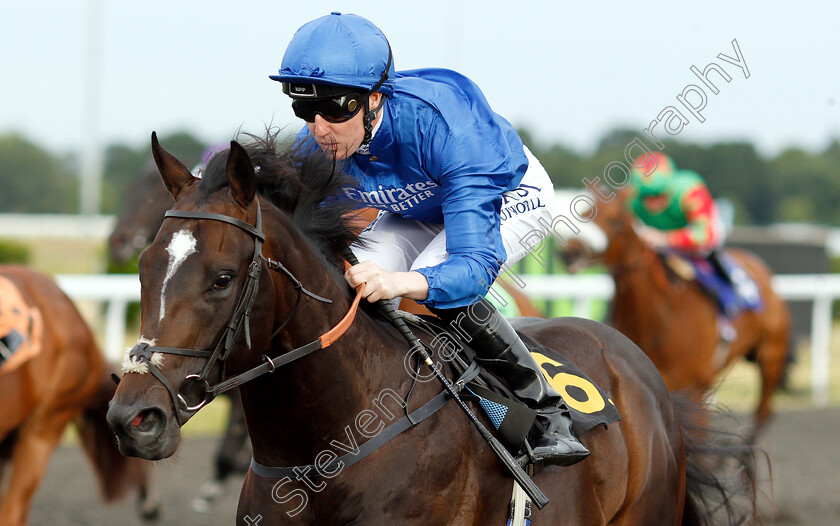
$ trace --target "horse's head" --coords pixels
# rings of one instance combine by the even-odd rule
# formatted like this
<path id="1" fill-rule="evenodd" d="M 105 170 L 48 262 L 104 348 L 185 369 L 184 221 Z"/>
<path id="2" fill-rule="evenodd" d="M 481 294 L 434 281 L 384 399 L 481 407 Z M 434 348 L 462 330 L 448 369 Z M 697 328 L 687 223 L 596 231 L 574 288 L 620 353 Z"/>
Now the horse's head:
<path id="1" fill-rule="evenodd" d="M 118 263 L 126 263 L 151 243 L 163 221 L 163 213 L 173 205 L 172 197 L 160 183 L 160 179 L 154 163 L 150 162 L 143 170 L 139 178 L 133 182 L 126 193 L 126 201 L 108 241 L 108 249 L 112 260 Z"/>
<path id="2" fill-rule="evenodd" d="M 644 250 L 646 246 L 634 228 L 634 217 L 632 213 L 627 207 L 627 191 L 622 189 L 614 193 L 612 199 L 606 201 L 598 200 L 597 209 L 593 221 L 606 236 L 606 245 L 601 255 L 601 260 L 606 264 L 613 267 L 626 264 L 628 259 L 634 257 L 640 252 Z"/>
<path id="3" fill-rule="evenodd" d="M 153 155 L 165 186 L 175 200 L 153 242 L 140 257 L 141 305 L 141 337 L 123 361 L 124 376 L 109 409 L 108 419 L 118 438 L 123 453 L 156 460 L 173 454 L 179 442 L 180 426 L 214 396 L 256 378 L 297 357 L 292 348 L 302 339 L 308 342 L 330 328 L 331 311 L 349 305 L 351 299 L 339 268 L 339 253 L 357 239 L 358 229 L 353 226 L 347 202 L 337 198 L 351 180 L 337 172 L 334 164 L 321 153 L 301 158 L 295 149 L 277 150 L 276 134 L 269 133 L 266 139 L 257 138 L 247 150 L 233 141 L 229 151 L 212 157 L 199 179 L 152 138 Z M 342 297 L 342 305 L 324 306 L 332 302 L 306 289 L 315 286 L 331 297 Z M 270 381 L 254 388 L 267 396 L 279 396 Z M 306 380 L 292 374 L 287 385 L 295 387 Z"/>
<path id="4" fill-rule="evenodd" d="M 140 257 L 141 301 L 141 338 L 123 363 L 124 376 L 108 411 L 108 421 L 118 438 L 123 454 L 153 459 L 169 457 L 176 449 L 180 438 L 179 428 L 208 400 L 207 386 L 221 380 L 228 353 L 232 353 L 231 366 L 237 361 L 255 361 L 250 348 L 264 348 L 268 341 L 256 341 L 265 331 L 255 330 L 272 319 L 271 287 L 258 287 L 259 273 L 264 265 L 261 255 L 262 235 L 254 169 L 247 153 L 238 143 L 232 142 L 225 169 L 227 184 L 215 191 L 199 188 L 201 180 L 194 177 L 185 166 L 161 147 L 153 133 L 152 150 L 161 176 L 175 203 L 152 243 Z"/>

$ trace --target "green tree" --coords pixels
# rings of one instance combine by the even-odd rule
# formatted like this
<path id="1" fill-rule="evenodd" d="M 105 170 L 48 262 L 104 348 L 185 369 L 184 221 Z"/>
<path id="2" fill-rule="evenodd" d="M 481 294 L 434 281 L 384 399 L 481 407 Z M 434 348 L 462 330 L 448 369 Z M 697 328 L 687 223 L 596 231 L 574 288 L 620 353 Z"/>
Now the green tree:
<path id="1" fill-rule="evenodd" d="M 808 202 L 813 207 L 814 222 L 836 225 L 840 224 L 840 211 L 836 205 L 840 200 L 840 181 L 838 177 L 840 170 L 840 160 L 829 152 L 818 155 L 814 155 L 800 149 L 787 149 L 770 163 L 770 175 L 776 186 L 777 193 L 787 199 L 798 197 Z"/>
<path id="2" fill-rule="evenodd" d="M 109 146 L 106 150 L 103 189 L 103 213 L 118 213 L 122 208 L 126 191 L 133 181 L 155 169 L 149 143 L 135 148 L 124 144 L 117 144 Z M 159 137 L 161 143 L 165 149 L 174 155 L 191 169 L 199 161 L 206 146 L 190 133 L 184 131 Z"/>
<path id="3" fill-rule="evenodd" d="M 68 213 L 77 211 L 77 202 L 78 182 L 67 167 L 48 152 L 16 133 L 0 135 L 0 212 L 13 213 Z"/>

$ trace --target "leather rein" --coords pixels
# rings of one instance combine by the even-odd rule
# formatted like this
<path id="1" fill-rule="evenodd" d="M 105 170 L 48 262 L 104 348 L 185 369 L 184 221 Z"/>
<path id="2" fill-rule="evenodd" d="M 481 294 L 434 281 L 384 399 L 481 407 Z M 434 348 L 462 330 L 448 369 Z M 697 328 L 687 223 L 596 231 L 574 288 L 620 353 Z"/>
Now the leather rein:
<path id="1" fill-rule="evenodd" d="M 246 231 L 253 237 L 255 246 L 253 255 L 247 271 L 246 281 L 230 319 L 213 350 L 204 350 L 156 346 L 151 346 L 146 343 L 138 343 L 128 352 L 131 360 L 147 365 L 150 373 L 161 382 L 170 394 L 175 415 L 179 425 L 218 395 L 243 384 L 314 352 L 329 346 L 347 330 L 354 320 L 363 291 L 363 285 L 358 288 L 356 296 L 348 312 L 338 324 L 315 340 L 274 358 L 262 355 L 263 363 L 237 375 L 211 386 L 208 379 L 211 370 L 218 361 L 222 364 L 221 378 L 225 377 L 225 363 L 240 332 L 244 327 L 246 347 L 251 349 L 250 320 L 263 264 L 269 269 L 282 274 L 290 280 L 297 292 L 295 305 L 286 318 L 271 335 L 271 339 L 291 320 L 299 307 L 302 294 L 324 303 L 333 302 L 307 290 L 293 274 L 279 262 L 262 256 L 262 246 L 265 240 L 263 231 L 260 204 L 257 200 L 257 216 L 255 225 L 223 214 L 194 211 L 172 210 L 167 211 L 164 218 L 211 220 L 227 223 Z M 199 374 L 188 374 L 177 392 L 159 368 L 151 362 L 153 353 L 158 353 L 203 358 L 207 360 Z M 204 390 L 201 400 L 191 404 L 181 392 L 187 381 L 196 382 Z"/>

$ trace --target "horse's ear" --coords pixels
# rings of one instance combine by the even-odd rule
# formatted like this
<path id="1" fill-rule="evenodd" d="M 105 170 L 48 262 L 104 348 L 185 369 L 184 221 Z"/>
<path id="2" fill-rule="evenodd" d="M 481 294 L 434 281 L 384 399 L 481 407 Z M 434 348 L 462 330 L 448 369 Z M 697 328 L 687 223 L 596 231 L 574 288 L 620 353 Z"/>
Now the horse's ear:
<path id="1" fill-rule="evenodd" d="M 235 141 L 231 141 L 229 153 L 226 168 L 226 175 L 234 198 L 241 207 L 246 208 L 251 204 L 254 199 L 256 191 L 256 177 L 254 169 L 249 156 L 245 149 Z"/>
<path id="2" fill-rule="evenodd" d="M 195 179 L 188 168 L 176 158 L 160 146 L 155 132 L 153 132 L 151 137 L 152 145 L 152 153 L 159 172 L 167 189 L 176 200 L 179 194 L 182 190 L 191 180 Z"/>

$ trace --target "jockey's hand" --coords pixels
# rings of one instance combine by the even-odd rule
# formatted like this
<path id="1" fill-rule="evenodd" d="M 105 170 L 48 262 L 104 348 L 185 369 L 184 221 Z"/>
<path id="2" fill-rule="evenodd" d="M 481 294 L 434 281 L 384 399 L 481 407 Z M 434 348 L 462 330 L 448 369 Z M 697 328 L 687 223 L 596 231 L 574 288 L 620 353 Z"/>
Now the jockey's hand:
<path id="1" fill-rule="evenodd" d="M 350 285 L 355 288 L 362 283 L 366 284 L 364 294 L 368 302 L 375 302 L 381 299 L 389 300 L 399 297 L 404 297 L 416 300 L 425 300 L 428 295 L 428 283 L 424 275 L 417 272 L 388 272 L 372 261 L 364 261 L 348 269 L 345 273 L 345 278 Z"/>

